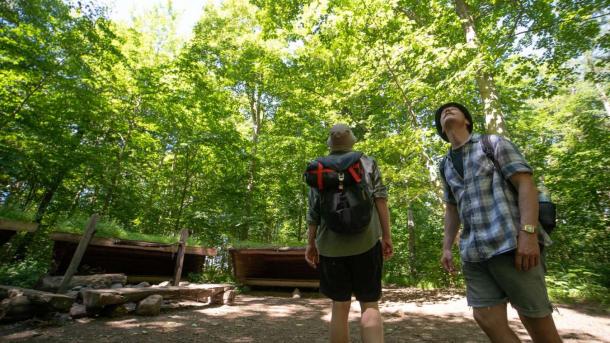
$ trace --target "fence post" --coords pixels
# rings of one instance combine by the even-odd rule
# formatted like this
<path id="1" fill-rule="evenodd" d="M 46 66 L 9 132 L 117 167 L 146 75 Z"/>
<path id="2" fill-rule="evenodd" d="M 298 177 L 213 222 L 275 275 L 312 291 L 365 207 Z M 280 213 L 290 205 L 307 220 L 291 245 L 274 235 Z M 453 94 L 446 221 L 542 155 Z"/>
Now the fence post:
<path id="1" fill-rule="evenodd" d="M 176 263 L 173 282 L 173 286 L 178 286 L 180 281 L 183 265 L 184 256 L 185 254 L 186 242 L 189 236 L 188 229 L 181 230 Z"/>

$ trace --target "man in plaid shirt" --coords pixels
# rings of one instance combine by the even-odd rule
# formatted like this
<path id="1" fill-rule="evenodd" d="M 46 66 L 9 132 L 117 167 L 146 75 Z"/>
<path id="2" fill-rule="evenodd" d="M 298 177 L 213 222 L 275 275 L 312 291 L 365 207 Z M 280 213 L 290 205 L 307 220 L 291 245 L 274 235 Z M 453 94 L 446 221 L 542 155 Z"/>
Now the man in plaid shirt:
<path id="1" fill-rule="evenodd" d="M 518 338 L 508 325 L 506 304 L 508 300 L 518 312 L 521 320 L 534 342 L 561 342 L 552 317 L 552 307 L 548 299 L 544 276 L 544 268 L 539 244 L 549 246 L 550 240 L 545 231 L 537 227 L 538 209 L 537 192 L 532 175 L 532 170 L 514 145 L 505 138 L 496 135 L 488 136 L 500 171 L 483 151 L 482 135 L 472 133 L 472 119 L 468 110 L 460 103 L 446 103 L 436 111 L 435 122 L 438 133 L 446 141 L 451 143 L 451 149 L 440 165 L 443 178 L 445 209 L 443 253 L 441 263 L 448 272 L 455 272 L 451 250 L 461 223 L 462 227 L 459 244 L 462 268 L 466 283 L 468 304 L 473 307 L 474 319 L 493 342 L 519 342 Z M 512 183 L 517 194 L 509 187 L 508 182 Z"/>

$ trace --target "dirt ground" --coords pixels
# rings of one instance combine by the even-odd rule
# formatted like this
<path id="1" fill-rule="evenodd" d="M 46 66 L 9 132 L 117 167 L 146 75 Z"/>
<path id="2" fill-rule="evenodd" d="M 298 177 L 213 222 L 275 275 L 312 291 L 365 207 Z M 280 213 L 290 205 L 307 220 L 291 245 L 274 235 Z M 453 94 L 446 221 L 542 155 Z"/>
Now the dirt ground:
<path id="1" fill-rule="evenodd" d="M 131 315 L 115 319 L 104 318 L 69 320 L 62 323 L 43 321 L 29 321 L 13 324 L 0 325 L 0 341 L 7 342 L 204 342 L 328 342 L 327 332 L 330 315 L 330 301 L 313 292 L 301 292 L 301 298 L 293 299 L 290 291 L 254 291 L 238 295 L 233 306 L 215 306 L 192 303 L 182 303 L 181 307 L 167 308 L 157 317 L 140 317 Z M 409 288 L 385 289 L 380 306 L 384 319 L 385 342 L 489 342 L 473 320 L 462 293 L 445 291 L 425 291 Z M 610 342 L 610 314 L 602 310 L 580 306 L 558 305 L 554 317 L 564 342 Z M 350 316 L 350 331 L 353 342 L 360 342 L 358 326 L 359 305 L 353 302 Z M 526 343 L 529 339 L 514 310 L 509 307 L 510 325 Z"/>

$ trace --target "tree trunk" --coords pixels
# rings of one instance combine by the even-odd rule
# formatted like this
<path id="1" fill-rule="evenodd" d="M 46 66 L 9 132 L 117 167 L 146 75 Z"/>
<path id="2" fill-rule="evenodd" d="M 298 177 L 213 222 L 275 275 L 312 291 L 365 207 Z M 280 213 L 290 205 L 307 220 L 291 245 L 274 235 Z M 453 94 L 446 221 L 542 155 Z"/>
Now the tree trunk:
<path id="1" fill-rule="evenodd" d="M 475 78 L 478 86 L 480 95 L 484 105 L 486 131 L 489 133 L 496 133 L 504 135 L 508 134 L 504 121 L 504 117 L 502 112 L 499 94 L 496 88 L 492 73 L 485 70 L 485 66 L 481 65 Z M 464 0 L 455 0 L 455 9 L 461 21 L 465 35 L 467 46 L 476 50 L 480 50 L 480 44 L 477 35 L 474 19 L 471 14 L 470 9 Z"/>
<path id="2" fill-rule="evenodd" d="M 413 277 L 416 275 L 417 271 L 415 267 L 416 260 L 415 243 L 415 227 L 412 208 L 409 206 L 407 211 L 408 217 L 408 236 L 409 258 L 409 266 L 411 277 Z"/>
<path id="3" fill-rule="evenodd" d="M 610 102 L 608 97 L 605 91 L 605 87 L 596 80 L 597 71 L 593 59 L 591 52 L 585 53 L 586 63 L 588 66 L 592 75 L 591 80 L 593 83 L 600 96 L 600 99 L 604 107 L 607 116 L 610 117 Z"/>
<path id="4" fill-rule="evenodd" d="M 185 159 L 185 178 L 183 186 L 181 192 L 178 212 L 176 215 L 176 219 L 175 230 L 180 230 L 181 220 L 182 214 L 185 206 L 185 202 L 190 183 L 193 175 L 193 171 L 190 167 L 191 163 L 189 162 L 194 159 L 195 161 L 197 154 L 195 149 L 195 155 L 191 160 L 190 156 L 190 152 L 188 150 Z"/>
<path id="5" fill-rule="evenodd" d="M 65 176 L 65 172 L 63 171 L 57 174 L 52 184 L 47 187 L 43 196 L 39 204 L 35 217 L 34 222 L 40 224 L 45 213 L 54 195 L 61 184 Z"/>
<path id="6" fill-rule="evenodd" d="M 141 99 L 139 97 L 136 101 L 131 118 L 128 118 L 128 128 L 127 133 L 125 138 L 119 133 L 121 140 L 120 148 L 112 174 L 110 186 L 106 195 L 101 213 L 101 215 L 108 214 L 108 210 L 113 198 L 122 169 L 123 162 L 126 156 L 126 152 L 131 140 L 131 136 L 135 126 L 134 119 L 138 114 L 140 112 L 139 108 L 140 108 Z"/>
<path id="7" fill-rule="evenodd" d="M 251 119 L 253 127 L 252 134 L 252 147 L 251 156 L 249 164 L 249 171 L 247 188 L 246 213 L 247 223 L 241 228 L 239 236 L 241 240 L 246 240 L 248 239 L 253 209 L 255 183 L 256 177 L 257 165 L 256 161 L 258 148 L 258 140 L 262 123 L 262 106 L 261 102 L 262 92 L 256 85 L 249 94 L 249 99 Z"/>

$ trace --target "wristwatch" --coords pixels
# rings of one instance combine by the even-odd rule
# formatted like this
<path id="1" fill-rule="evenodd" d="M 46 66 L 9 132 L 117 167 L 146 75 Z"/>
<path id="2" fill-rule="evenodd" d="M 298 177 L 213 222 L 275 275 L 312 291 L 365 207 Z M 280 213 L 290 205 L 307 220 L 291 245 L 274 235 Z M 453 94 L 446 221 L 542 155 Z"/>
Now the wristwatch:
<path id="1" fill-rule="evenodd" d="M 522 230 L 528 233 L 532 234 L 536 233 L 536 225 L 526 224 L 522 226 Z"/>

